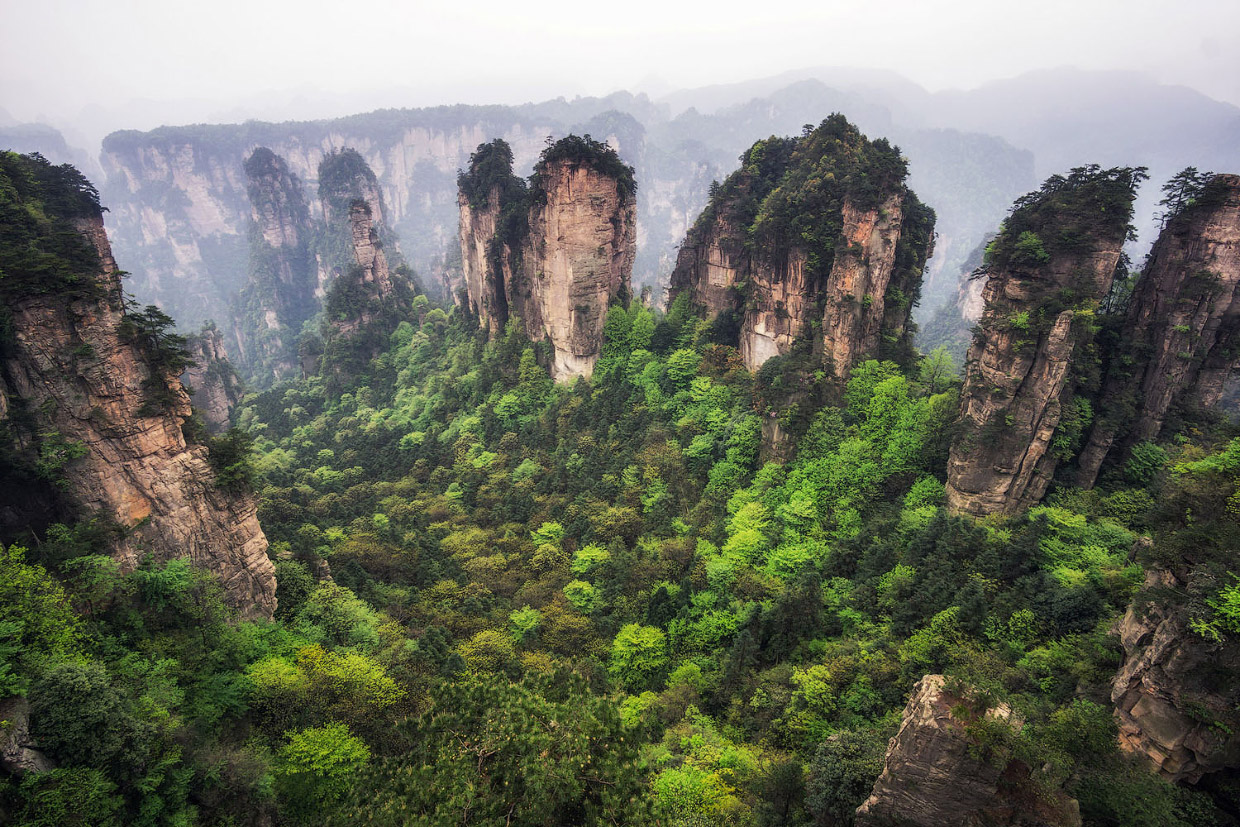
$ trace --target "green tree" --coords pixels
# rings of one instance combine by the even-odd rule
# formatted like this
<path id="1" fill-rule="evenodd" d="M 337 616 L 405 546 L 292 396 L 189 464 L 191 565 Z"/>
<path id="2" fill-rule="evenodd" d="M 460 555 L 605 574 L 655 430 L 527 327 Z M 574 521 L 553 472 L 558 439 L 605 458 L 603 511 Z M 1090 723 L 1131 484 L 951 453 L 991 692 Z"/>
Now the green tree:
<path id="1" fill-rule="evenodd" d="M 621 628 L 613 642 L 610 661 L 610 671 L 613 677 L 630 692 L 657 687 L 668 663 L 665 634 L 658 628 L 631 623 Z"/>

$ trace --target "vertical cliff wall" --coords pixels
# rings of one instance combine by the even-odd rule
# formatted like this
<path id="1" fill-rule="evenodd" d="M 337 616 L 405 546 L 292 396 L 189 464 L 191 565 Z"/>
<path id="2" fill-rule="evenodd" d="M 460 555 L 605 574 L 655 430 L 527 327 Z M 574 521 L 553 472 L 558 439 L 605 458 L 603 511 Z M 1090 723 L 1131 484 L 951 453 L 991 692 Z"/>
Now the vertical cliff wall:
<path id="1" fill-rule="evenodd" d="M 130 569 L 147 553 L 160 561 L 184 556 L 221 577 L 228 601 L 248 616 L 270 616 L 275 606 L 275 569 L 266 555 L 267 541 L 257 521 L 254 497 L 219 488 L 204 445 L 188 444 L 181 426 L 190 413 L 190 401 L 179 379 L 185 356 L 166 329 L 172 321 L 155 312 L 124 314 L 119 279 L 93 189 L 79 176 L 6 153 L 2 173 L 21 167 L 3 186 L 5 221 L 1 223 L 7 333 L 0 362 L 0 398 L 11 457 L 34 457 L 38 472 L 77 517 L 98 516 L 123 528 L 114 555 Z M 20 509 L 0 508 L 10 518 Z M 31 240 L 39 250 L 31 260 Z"/>
<path id="2" fill-rule="evenodd" d="M 1048 179 L 1041 190 L 1019 200 L 987 254 L 988 279 L 984 290 L 985 310 L 968 353 L 961 397 L 960 431 L 950 450 L 947 488 L 949 508 L 974 515 L 1015 513 L 1039 502 L 1059 462 L 1071 456 L 1081 435 L 1059 427 L 1066 411 L 1078 413 L 1074 397 L 1073 367 L 1092 335 L 1094 311 L 1110 288 L 1126 236 L 1136 188 L 1144 177 L 1143 170 L 1088 168 Z M 1078 415 L 1068 418 L 1077 425 Z"/>
<path id="3" fill-rule="evenodd" d="M 244 393 L 242 383 L 230 363 L 223 342 L 223 337 L 217 328 L 208 325 L 199 333 L 187 338 L 190 357 L 193 361 L 182 376 L 183 383 L 190 395 L 193 407 L 200 412 L 208 431 L 214 434 L 222 433 L 229 428 L 231 412 Z"/>
<path id="4" fill-rule="evenodd" d="M 557 380 L 590 375 L 601 348 L 603 327 L 610 302 L 628 297 L 636 248 L 635 185 L 632 168 L 624 165 L 612 149 L 587 137 L 569 136 L 544 150 L 528 188 L 511 173 L 511 153 L 501 140 L 480 147 L 459 180 L 460 240 L 469 307 L 492 332 L 500 331 L 511 315 L 519 318 L 529 338 L 549 341 L 553 351 L 552 374 Z"/>
<path id="5" fill-rule="evenodd" d="M 533 338 L 547 338 L 554 349 L 553 376 L 558 379 L 590 375 L 600 352 L 607 308 L 613 300 L 627 300 L 636 249 L 635 195 L 630 168 L 627 180 L 588 157 L 567 155 L 563 157 L 545 156 L 536 169 L 536 183 L 531 192 L 535 202 L 530 218 L 529 251 L 524 262 L 524 277 L 512 292 L 511 307 L 524 318 Z"/>
<path id="6" fill-rule="evenodd" d="M 800 138 L 759 141 L 742 157 L 742 167 L 712 192 L 712 200 L 684 241 L 672 277 L 673 293 L 687 292 L 708 315 L 726 324 L 730 315 L 739 321 L 738 345 L 746 366 L 755 371 L 770 358 L 789 353 L 799 337 L 813 337 L 810 346 L 841 380 L 857 362 L 870 357 L 905 359 L 911 355 L 911 312 L 919 295 L 922 270 L 932 249 L 934 216 L 905 185 L 907 165 L 885 140 L 870 141 L 841 116 L 834 115 Z"/>
<path id="7" fill-rule="evenodd" d="M 1223 381 L 1240 363 L 1240 175 L 1218 175 L 1168 223 L 1155 244 L 1131 298 L 1100 396 L 1101 417 L 1080 455 L 1077 483 L 1091 486 L 1110 452 L 1121 462 L 1133 444 L 1158 437 L 1168 412 L 1178 404 L 1215 405 L 1222 394 Z"/>
<path id="8" fill-rule="evenodd" d="M 297 343 L 303 323 L 318 311 L 320 285 L 316 249 L 321 231 L 319 221 L 313 220 L 300 178 L 290 172 L 284 159 L 262 146 L 246 160 L 245 169 L 248 180 L 247 192 L 250 206 L 248 281 L 236 299 L 235 340 L 240 360 L 253 382 L 260 386 L 299 375 Z"/>

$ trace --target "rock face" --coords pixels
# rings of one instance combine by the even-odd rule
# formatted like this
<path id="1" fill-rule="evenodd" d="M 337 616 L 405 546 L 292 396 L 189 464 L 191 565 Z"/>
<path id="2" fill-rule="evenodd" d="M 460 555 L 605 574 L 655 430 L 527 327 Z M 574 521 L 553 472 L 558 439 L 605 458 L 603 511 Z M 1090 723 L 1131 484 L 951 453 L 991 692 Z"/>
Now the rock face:
<path id="1" fill-rule="evenodd" d="M 620 181 L 606 171 L 567 158 L 540 163 L 530 219 L 530 246 L 523 279 L 512 292 L 511 309 L 524 319 L 532 337 L 549 339 L 554 349 L 553 377 L 560 379 L 591 375 L 600 351 L 607 308 L 614 299 L 628 297 L 636 247 L 635 198 L 624 192 Z"/>
<path id="2" fill-rule="evenodd" d="M 0 722 L 5 723 L 0 729 L 0 770 L 20 776 L 29 773 L 40 773 L 56 768 L 53 760 L 40 750 L 30 734 L 29 702 L 24 697 L 16 696 L 0 700 Z"/>
<path id="3" fill-rule="evenodd" d="M 1240 732 L 1235 731 L 1235 711 L 1240 703 L 1240 688 L 1224 675 L 1234 675 L 1240 664 L 1238 644 L 1211 645 L 1189 630 L 1183 613 L 1165 605 L 1150 605 L 1140 611 L 1134 604 L 1116 627 L 1125 653 L 1124 663 L 1113 681 L 1112 698 L 1118 716 L 1121 749 L 1147 757 L 1159 773 L 1169 781 L 1195 783 L 1205 774 L 1240 768 Z M 1176 590 L 1184 586 L 1168 571 L 1147 574 L 1146 585 Z"/>
<path id="4" fill-rule="evenodd" d="M 932 247 L 934 216 L 904 184 L 906 164 L 886 141 L 871 142 L 840 116 L 833 116 L 802 138 L 759 141 L 742 158 L 742 168 L 721 185 L 682 245 L 672 277 L 672 292 L 687 294 L 714 319 L 739 321 L 739 348 L 747 368 L 755 370 L 772 357 L 789 353 L 799 337 L 816 334 L 810 346 L 842 381 L 862 359 L 879 357 L 901 360 L 911 354 L 911 311 L 919 295 L 921 274 Z"/>
<path id="5" fill-rule="evenodd" d="M 1130 301 L 1120 336 L 1120 350 L 1109 366 L 1099 407 L 1105 411 L 1080 456 L 1077 483 L 1091 486 L 1110 451 L 1122 462 L 1132 445 L 1158 437 L 1168 411 L 1184 402 L 1212 407 L 1220 399 L 1226 378 L 1240 363 L 1240 175 L 1215 175 L 1193 203 L 1181 210 L 1166 226 L 1155 245 Z"/>
<path id="6" fill-rule="evenodd" d="M 943 675 L 927 675 L 915 685 L 898 732 L 889 743 L 883 772 L 876 781 L 870 798 L 856 811 L 857 827 L 887 827 L 891 825 L 915 825 L 919 827 L 1014 825 L 1081 825 L 1077 803 L 1061 792 L 1048 796 L 1035 789 L 1030 781 L 1030 767 L 1015 759 L 1003 767 L 971 755 L 975 745 L 966 728 L 977 716 L 965 720 L 952 713 L 964 700 L 948 691 Z M 1016 726 L 1007 707 L 1001 706 L 983 713 Z"/>
<path id="7" fill-rule="evenodd" d="M 242 383 L 230 364 L 220 332 L 215 327 L 205 327 L 199 334 L 189 337 L 188 344 L 190 355 L 194 362 L 182 376 L 182 381 L 190 395 L 193 407 L 201 412 L 206 427 L 212 434 L 219 434 L 229 429 L 231 412 L 243 395 Z"/>
<path id="8" fill-rule="evenodd" d="M 1108 170 L 1085 168 L 1048 180 L 1041 190 L 1021 199 L 990 248 L 988 264 L 989 276 L 983 293 L 986 308 L 967 356 L 961 399 L 961 430 L 951 449 L 948 466 L 947 501 L 952 510 L 976 515 L 1017 513 L 1041 500 L 1058 463 L 1071 453 L 1080 434 L 1059 428 L 1067 413 L 1075 412 L 1073 366 L 1092 336 L 1091 322 L 1095 310 L 1110 288 L 1119 260 L 1140 172 L 1124 168 Z"/>
<path id="9" fill-rule="evenodd" d="M 257 519 L 254 498 L 218 488 L 205 445 L 187 444 L 181 425 L 192 412 L 189 399 L 175 371 L 160 368 L 145 332 L 121 333 L 136 328 L 132 319 L 123 326 L 120 279 L 96 203 L 60 226 L 75 227 L 93 248 L 96 262 L 79 276 L 92 280 L 91 286 L 51 292 L 20 288 L 5 297 L 12 332 L 0 365 L 0 395 L 6 399 L 6 421 L 18 435 L 18 449 L 37 457 L 58 459 L 56 490 L 76 516 L 96 515 L 125 529 L 113 552 L 124 568 L 133 568 L 148 553 L 159 562 L 188 555 L 193 563 L 220 576 L 228 602 L 249 617 L 270 617 L 276 605 L 274 568 L 266 553 L 267 541 Z M 9 273 L 5 283 L 12 285 L 22 274 Z"/>
<path id="10" fill-rule="evenodd" d="M 318 311 L 321 287 L 315 250 L 321 230 L 312 216 L 300 179 L 289 171 L 286 161 L 265 147 L 258 147 L 246 161 L 247 191 L 251 212 L 249 231 L 249 278 L 236 303 L 235 341 L 243 364 L 252 378 L 262 385 L 298 375 L 297 340 L 303 323 Z"/>
<path id="11" fill-rule="evenodd" d="M 553 350 L 552 374 L 558 381 L 591 374 L 600 351 L 607 308 L 613 300 L 627 298 L 636 248 L 635 189 L 631 172 L 607 145 L 571 135 L 547 149 L 537 165 L 528 190 L 512 178 L 508 148 L 493 144 L 480 146 L 460 184 L 461 251 L 470 308 L 495 333 L 513 316 L 518 317 L 531 339 L 549 341 Z"/>

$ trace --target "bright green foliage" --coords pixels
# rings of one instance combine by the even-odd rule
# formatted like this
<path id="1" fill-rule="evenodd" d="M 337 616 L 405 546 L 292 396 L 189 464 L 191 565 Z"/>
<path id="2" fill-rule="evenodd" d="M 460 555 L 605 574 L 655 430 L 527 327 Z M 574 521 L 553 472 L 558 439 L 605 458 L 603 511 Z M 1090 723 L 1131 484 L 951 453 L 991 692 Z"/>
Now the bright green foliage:
<path id="1" fill-rule="evenodd" d="M 333 805 L 348 793 L 356 776 L 370 761 L 371 753 L 365 743 L 351 734 L 348 728 L 342 724 L 334 723 L 292 733 L 288 743 L 280 750 L 276 767 L 277 788 L 293 812 L 321 816 L 323 808 Z"/>
<path id="2" fill-rule="evenodd" d="M 73 613 L 64 589 L 40 566 L 26 563 L 26 549 L 16 546 L 0 547 L 0 627 L 3 631 L 0 647 L 0 676 L 10 694 L 21 691 L 31 675 L 36 673 L 52 660 L 76 654 L 80 648 L 79 618 Z"/>
<path id="3" fill-rule="evenodd" d="M 657 628 L 635 624 L 627 624 L 618 632 L 613 643 L 609 668 L 613 677 L 627 689 L 639 691 L 658 682 L 668 663 L 665 634 Z"/>

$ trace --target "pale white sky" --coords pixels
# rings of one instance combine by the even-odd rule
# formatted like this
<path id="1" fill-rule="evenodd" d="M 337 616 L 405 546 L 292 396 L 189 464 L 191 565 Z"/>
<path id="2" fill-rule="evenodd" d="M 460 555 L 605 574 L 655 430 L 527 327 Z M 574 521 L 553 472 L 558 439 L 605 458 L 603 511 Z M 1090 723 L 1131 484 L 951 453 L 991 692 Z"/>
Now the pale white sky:
<path id="1" fill-rule="evenodd" d="M 0 108 L 19 121 L 43 119 L 91 134 L 122 127 L 149 128 L 161 122 L 326 116 L 385 106 L 416 106 L 443 103 L 505 103 L 633 89 L 657 77 L 663 89 L 745 80 L 810 66 L 852 66 L 892 69 L 931 89 L 968 88 L 1037 68 L 1072 65 L 1087 69 L 1135 69 L 1240 105 L 1240 0 L 947 0 L 679 2 L 675 0 L 473 0 L 344 2 L 340 0 L 0 0 Z"/>

